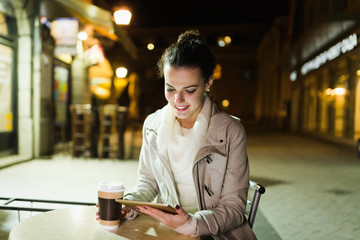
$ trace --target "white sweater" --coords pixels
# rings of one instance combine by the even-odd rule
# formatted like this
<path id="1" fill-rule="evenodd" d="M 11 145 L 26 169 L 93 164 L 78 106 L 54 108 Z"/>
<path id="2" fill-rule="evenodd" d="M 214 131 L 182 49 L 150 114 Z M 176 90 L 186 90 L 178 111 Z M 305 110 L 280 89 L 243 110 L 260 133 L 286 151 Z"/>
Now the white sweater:
<path id="1" fill-rule="evenodd" d="M 204 142 L 209 123 L 211 103 L 209 99 L 206 96 L 203 107 L 198 116 L 193 128 L 189 129 L 182 128 L 179 123 L 175 118 L 175 115 L 169 114 L 174 119 L 168 133 L 168 140 L 167 147 L 169 160 L 176 184 L 180 205 L 186 212 L 193 213 L 198 211 L 197 199 L 195 187 L 192 174 L 192 170 L 195 157 L 200 147 Z"/>

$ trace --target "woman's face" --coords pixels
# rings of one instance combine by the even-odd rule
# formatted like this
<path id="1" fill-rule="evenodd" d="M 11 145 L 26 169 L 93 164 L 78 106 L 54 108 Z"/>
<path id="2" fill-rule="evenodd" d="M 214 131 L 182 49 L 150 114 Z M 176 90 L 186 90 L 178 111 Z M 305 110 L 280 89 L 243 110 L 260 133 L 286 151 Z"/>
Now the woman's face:
<path id="1" fill-rule="evenodd" d="M 203 105 L 204 99 L 204 93 L 206 89 L 211 87 L 212 82 L 211 78 L 206 85 L 199 68 L 195 68 L 173 67 L 166 63 L 164 67 L 165 89 L 165 96 L 167 100 L 171 106 L 177 118 L 181 125 L 185 128 L 189 128 L 193 127 L 197 117 L 201 110 Z"/>

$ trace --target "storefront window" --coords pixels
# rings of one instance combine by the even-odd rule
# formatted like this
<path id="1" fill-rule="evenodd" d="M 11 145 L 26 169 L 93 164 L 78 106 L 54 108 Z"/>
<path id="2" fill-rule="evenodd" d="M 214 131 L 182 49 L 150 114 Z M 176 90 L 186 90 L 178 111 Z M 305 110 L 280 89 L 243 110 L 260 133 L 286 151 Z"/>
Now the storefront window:
<path id="1" fill-rule="evenodd" d="M 312 132 L 316 132 L 338 138 L 356 139 L 360 139 L 360 52 L 354 52 L 354 54 L 349 54 L 326 64 L 317 70 L 309 73 L 305 76 L 303 84 L 302 108 L 299 112 L 303 117 L 303 122 L 302 130 Z"/>
<path id="2" fill-rule="evenodd" d="M 15 71 L 16 67 L 16 60 L 15 41 L 17 32 L 16 23 L 13 12 L 12 6 L 9 1 L 0 1 L 0 157 L 16 153 L 17 149 L 17 124 L 16 99 L 17 99 Z"/>
<path id="3" fill-rule="evenodd" d="M 356 95 L 355 96 L 354 122 L 354 140 L 360 139 L 360 70 L 358 70 L 357 74 L 357 78 L 355 88 L 354 90 Z"/>
<path id="4" fill-rule="evenodd" d="M 332 111 L 330 116 L 332 121 L 331 128 L 331 132 L 333 136 L 338 137 L 346 137 L 346 129 L 348 123 L 349 125 L 348 119 L 349 97 L 349 70 L 350 72 L 349 65 L 349 58 L 345 58 L 340 60 L 333 63 L 334 74 L 334 78 L 331 87 L 328 91 L 328 94 L 331 100 Z"/>
<path id="5" fill-rule="evenodd" d="M 334 120 L 334 135 L 337 137 L 344 137 L 345 133 L 346 115 L 347 104 L 348 86 L 348 82 L 349 76 L 350 75 L 346 74 L 339 77 L 338 76 L 336 83 L 335 88 L 331 90 L 331 93 L 334 99 L 334 115 L 335 113 Z"/>
<path id="6" fill-rule="evenodd" d="M 321 81 L 320 82 L 320 88 L 318 93 L 319 103 L 319 124 L 318 128 L 321 133 L 328 133 L 329 129 L 329 116 L 330 98 L 328 94 L 327 94 L 330 87 L 330 79 L 329 70 L 325 69 L 320 77 Z"/>
<path id="7" fill-rule="evenodd" d="M 304 122 L 303 130 L 313 132 L 318 132 L 331 135 L 337 137 L 347 137 L 347 124 L 351 124 L 348 119 L 349 111 L 349 97 L 350 93 L 349 84 L 348 63 L 346 58 L 328 65 L 321 70 L 310 74 L 309 73 L 304 82 L 304 106 L 303 110 Z M 356 128 L 360 128 L 357 124 Z"/>
<path id="8" fill-rule="evenodd" d="M 12 57 L 13 53 L 12 48 L 5 45 L 0 45 L 0 132 L 9 132 L 13 130 L 13 122 L 12 101 Z"/>

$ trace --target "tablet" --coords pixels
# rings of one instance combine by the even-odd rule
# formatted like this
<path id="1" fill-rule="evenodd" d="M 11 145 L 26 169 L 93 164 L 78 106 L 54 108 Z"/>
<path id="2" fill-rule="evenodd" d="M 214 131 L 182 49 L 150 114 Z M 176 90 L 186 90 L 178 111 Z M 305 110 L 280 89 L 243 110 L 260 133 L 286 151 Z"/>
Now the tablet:
<path id="1" fill-rule="evenodd" d="M 139 201 L 126 200 L 120 199 L 116 199 L 116 202 L 123 204 L 128 207 L 135 210 L 136 206 L 147 206 L 161 210 L 165 212 L 172 213 L 177 213 L 175 209 L 169 205 L 160 203 L 154 203 Z"/>

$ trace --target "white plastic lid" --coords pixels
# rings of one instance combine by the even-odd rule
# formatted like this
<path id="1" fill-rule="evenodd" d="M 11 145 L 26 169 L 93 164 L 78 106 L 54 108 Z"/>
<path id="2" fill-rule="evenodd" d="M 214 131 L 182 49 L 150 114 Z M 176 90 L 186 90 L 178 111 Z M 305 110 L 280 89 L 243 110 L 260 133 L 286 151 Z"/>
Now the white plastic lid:
<path id="1" fill-rule="evenodd" d="M 106 180 L 108 181 L 104 181 L 100 182 L 98 186 L 98 190 L 106 192 L 123 192 L 125 189 L 124 184 L 122 182 L 110 180 Z"/>

